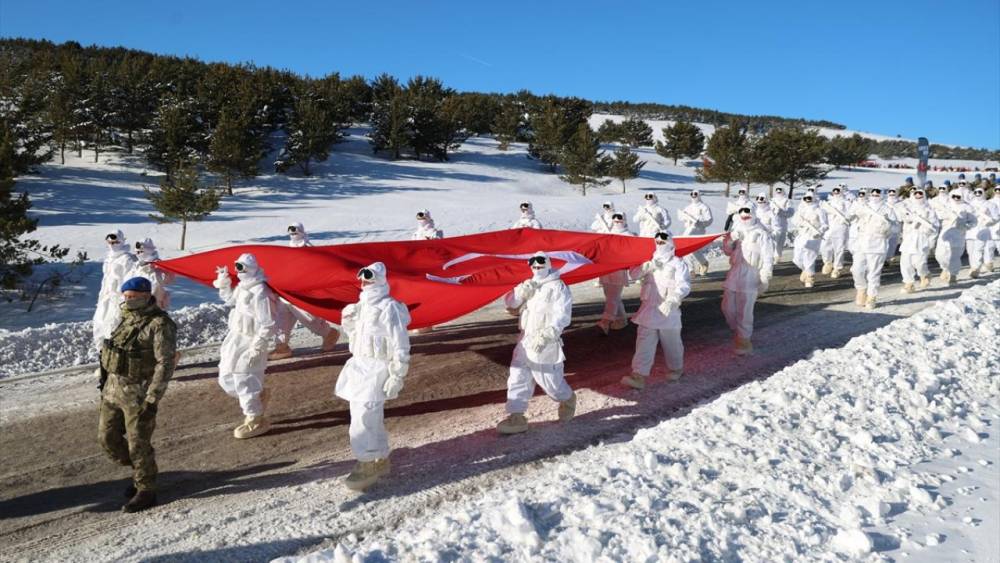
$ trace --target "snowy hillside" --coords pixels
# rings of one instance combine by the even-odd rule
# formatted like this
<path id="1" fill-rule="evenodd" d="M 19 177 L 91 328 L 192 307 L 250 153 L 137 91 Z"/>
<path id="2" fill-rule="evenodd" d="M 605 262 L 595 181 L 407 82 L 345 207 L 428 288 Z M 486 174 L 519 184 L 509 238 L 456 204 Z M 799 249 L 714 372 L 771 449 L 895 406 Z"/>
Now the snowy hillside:
<path id="1" fill-rule="evenodd" d="M 1000 554 L 1000 515 L 996 512 L 1000 462 L 1000 354 L 1000 282 L 994 282 L 851 341 L 841 349 L 822 350 L 760 382 L 748 384 L 678 418 L 641 431 L 623 443 L 601 445 L 538 465 L 527 475 L 500 481 L 474 498 L 437 507 L 431 515 L 405 521 L 371 537 L 281 562 L 495 560 L 608 561 L 773 561 L 894 560 L 905 557 L 907 561 L 996 561 Z"/>

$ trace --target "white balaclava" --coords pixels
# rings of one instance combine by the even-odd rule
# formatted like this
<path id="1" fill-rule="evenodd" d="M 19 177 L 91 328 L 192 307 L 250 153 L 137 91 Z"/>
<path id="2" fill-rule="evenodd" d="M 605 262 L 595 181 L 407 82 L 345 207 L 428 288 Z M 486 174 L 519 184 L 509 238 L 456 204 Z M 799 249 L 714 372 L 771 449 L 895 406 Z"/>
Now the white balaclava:
<path id="1" fill-rule="evenodd" d="M 692 202 L 701 202 L 700 191 L 696 189 L 695 189 L 690 192 L 690 197 L 691 195 Z"/>
<path id="2" fill-rule="evenodd" d="M 886 198 L 886 202 L 890 204 L 891 205 L 897 203 L 899 200 L 896 192 L 892 190 L 890 190 L 887 194 Z"/>
<path id="3" fill-rule="evenodd" d="M 358 274 L 358 278 L 361 282 L 361 291 L 360 300 L 369 303 L 378 301 L 388 296 L 390 288 L 387 279 L 387 271 L 385 265 L 381 262 L 375 262 L 359 270 Z"/>
<path id="4" fill-rule="evenodd" d="M 108 246 L 108 251 L 109 255 L 116 255 L 128 251 L 128 247 L 126 239 L 123 233 L 120 229 L 106 233 L 105 241 Z M 108 240 L 108 237 L 113 235 L 116 237 L 116 241 L 112 242 Z"/>
<path id="5" fill-rule="evenodd" d="M 529 260 L 529 265 L 532 271 L 532 279 L 535 281 L 541 281 L 548 277 L 553 272 L 551 260 L 544 252 L 538 251 Z"/>
<path id="6" fill-rule="evenodd" d="M 765 207 L 769 205 L 769 200 L 768 202 L 767 194 L 763 192 L 759 192 L 756 196 L 755 201 L 756 205 Z"/>
<path id="7" fill-rule="evenodd" d="M 844 198 L 844 194 L 847 188 L 845 184 L 839 184 L 835 189 L 831 191 L 831 198 L 836 199 L 840 199 Z"/>
<path id="8" fill-rule="evenodd" d="M 433 219 L 429 210 L 425 209 L 420 209 L 417 213 L 417 219 L 418 227 L 422 229 L 433 229 L 435 225 Z"/>
<path id="9" fill-rule="evenodd" d="M 779 187 L 775 189 L 775 195 L 773 199 L 776 200 L 787 200 L 787 196 L 784 193 L 783 189 Z"/>
<path id="10" fill-rule="evenodd" d="M 863 189 L 859 189 L 856 198 L 857 200 L 861 200 L 863 201 L 867 199 L 867 191 Z"/>
<path id="11" fill-rule="evenodd" d="M 919 207 L 925 207 L 929 205 L 926 195 L 926 191 L 922 189 L 915 189 L 911 194 L 908 203 L 910 206 Z M 922 197 L 917 198 L 916 195 L 919 193 Z"/>
<path id="12" fill-rule="evenodd" d="M 135 246 L 136 250 L 136 255 L 140 262 L 146 263 L 153 262 L 159 259 L 158 251 L 152 239 L 148 238 L 137 242 Z"/>
<path id="13" fill-rule="evenodd" d="M 613 202 L 607 201 L 602 203 L 602 208 L 601 213 L 605 215 L 609 215 L 614 213 L 615 209 Z"/>
<path id="14" fill-rule="evenodd" d="M 290 246 L 297 247 L 305 246 L 309 242 L 308 235 L 301 222 L 295 222 L 288 225 L 288 232 L 290 240 Z"/>
<path id="15" fill-rule="evenodd" d="M 985 200 L 985 192 L 979 189 L 976 189 L 973 193 L 973 198 L 976 200 Z"/>
<path id="16" fill-rule="evenodd" d="M 262 281 L 265 279 L 263 270 L 261 269 L 255 256 L 249 253 L 243 253 L 236 261 L 234 265 L 237 272 L 237 278 L 242 282 Z"/>
<path id="17" fill-rule="evenodd" d="M 645 201 L 645 205 L 649 206 L 658 205 L 658 197 L 654 194 L 646 194 L 644 197 Z"/>
<path id="18" fill-rule="evenodd" d="M 882 202 L 882 197 L 880 192 L 874 190 L 869 193 L 867 200 L 870 207 L 876 208 L 880 206 Z"/>
<path id="19" fill-rule="evenodd" d="M 520 204 L 522 217 L 529 219 L 534 218 L 534 214 L 533 205 L 529 202 L 525 201 Z"/>
<path id="20" fill-rule="evenodd" d="M 750 208 L 745 208 L 737 211 L 734 217 L 732 229 L 735 231 L 747 231 L 758 223 L 757 219 Z"/>
<path id="21" fill-rule="evenodd" d="M 628 228 L 625 217 L 624 213 L 615 213 L 612 215 L 611 228 L 611 233 L 628 233 Z"/>
<path id="22" fill-rule="evenodd" d="M 653 257 L 661 259 L 669 259 L 675 257 L 675 245 L 673 239 L 668 233 L 662 232 L 658 232 L 654 237 L 654 241 L 656 242 Z"/>

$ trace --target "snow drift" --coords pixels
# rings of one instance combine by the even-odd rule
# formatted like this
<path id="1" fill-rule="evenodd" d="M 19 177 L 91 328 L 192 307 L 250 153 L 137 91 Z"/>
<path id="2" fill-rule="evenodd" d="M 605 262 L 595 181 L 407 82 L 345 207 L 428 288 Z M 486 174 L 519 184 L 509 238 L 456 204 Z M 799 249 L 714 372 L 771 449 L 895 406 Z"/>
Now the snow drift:
<path id="1" fill-rule="evenodd" d="M 927 558 L 941 558 L 948 536 L 935 531 L 919 536 L 893 522 L 910 517 L 971 530 L 983 519 L 995 526 L 996 498 L 981 497 L 977 505 L 962 512 L 945 510 L 970 488 L 961 486 L 954 497 L 944 494 L 944 484 L 974 470 L 964 466 L 924 471 L 921 464 L 959 458 L 954 443 L 975 448 L 990 439 L 986 457 L 996 457 L 995 428 L 1000 421 L 998 381 L 1000 362 L 1000 282 L 996 281 L 852 340 L 843 348 L 820 351 L 760 382 L 746 385 L 684 415 L 639 432 L 626 443 L 598 446 L 542 464 L 535 472 L 467 499 L 443 506 L 361 541 L 279 561 L 424 560 L 526 560 L 593 561 L 597 560 L 664 561 L 725 560 L 771 561 L 836 560 L 841 557 L 862 558 L 879 551 L 924 550 Z M 996 536 L 986 532 L 971 540 L 972 560 L 987 560 L 997 556 Z M 979 466 L 995 468 L 996 460 L 979 459 Z"/>

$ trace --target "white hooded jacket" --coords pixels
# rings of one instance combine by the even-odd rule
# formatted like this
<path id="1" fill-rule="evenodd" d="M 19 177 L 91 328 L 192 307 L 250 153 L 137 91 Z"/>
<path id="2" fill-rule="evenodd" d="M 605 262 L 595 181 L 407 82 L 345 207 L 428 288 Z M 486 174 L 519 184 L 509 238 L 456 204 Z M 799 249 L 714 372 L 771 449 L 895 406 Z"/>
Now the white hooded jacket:
<path id="1" fill-rule="evenodd" d="M 221 346 L 219 368 L 220 374 L 241 373 L 263 374 L 266 367 L 268 349 L 275 333 L 276 301 L 273 293 L 266 283 L 266 278 L 254 255 L 245 253 L 236 260 L 245 266 L 245 271 L 237 274 L 239 282 L 234 289 L 231 285 L 231 280 L 225 267 L 220 267 L 218 276 L 213 284 L 219 291 L 220 298 L 231 308 L 228 319 L 228 331 Z"/>
<path id="2" fill-rule="evenodd" d="M 680 303 L 690 292 L 690 271 L 686 262 L 674 254 L 673 240 L 657 247 L 651 260 L 630 270 L 628 275 L 633 279 L 642 279 L 640 296 L 641 302 L 639 310 L 631 319 L 635 324 L 652 329 L 680 329 L 681 325 Z"/>
<path id="3" fill-rule="evenodd" d="M 93 319 L 93 332 L 95 340 L 110 338 L 121 317 L 120 305 L 125 301 L 120 288 L 137 263 L 136 257 L 131 253 L 122 232 L 117 229 L 116 233 L 118 244 L 108 245 L 108 251 L 102 266 L 102 279 L 97 303 Z"/>
<path id="4" fill-rule="evenodd" d="M 309 240 L 308 234 L 301 222 L 296 222 L 289 225 L 296 227 L 296 233 L 289 233 L 289 246 L 293 248 L 307 247 L 312 246 Z"/>
<path id="5" fill-rule="evenodd" d="M 524 202 L 528 204 L 528 210 L 522 210 L 520 218 L 512 225 L 511 229 L 524 228 L 528 228 L 543 229 L 542 224 L 536 219 L 533 206 L 530 202 Z"/>
<path id="6" fill-rule="evenodd" d="M 1000 216 L 990 201 L 981 196 L 973 195 L 970 200 L 969 205 L 975 218 L 975 225 L 968 229 L 965 236 L 966 240 L 987 241 L 991 240 L 992 236 L 992 229 L 1000 220 Z"/>
<path id="7" fill-rule="evenodd" d="M 137 263 L 127 275 L 126 279 L 134 277 L 143 277 L 151 281 L 152 294 L 155 298 L 158 306 L 164 310 L 168 310 L 170 303 L 170 295 L 165 286 L 173 283 L 176 278 L 174 273 L 156 268 L 155 263 L 160 259 L 155 244 L 149 237 L 137 244 L 136 253 Z"/>
<path id="8" fill-rule="evenodd" d="M 774 245 L 769 234 L 754 217 L 745 222 L 737 216 L 734 221 L 733 229 L 722 245 L 723 252 L 730 257 L 730 268 L 723 285 L 724 290 L 748 293 L 759 292 L 770 283 L 774 262 Z"/>
<path id="9" fill-rule="evenodd" d="M 685 226 L 683 232 L 683 236 L 697 235 L 704 234 L 713 221 L 711 209 L 701 200 L 700 195 L 693 197 L 691 203 L 681 210 L 680 217 Z"/>
<path id="10" fill-rule="evenodd" d="M 927 255 L 934 246 L 940 227 L 940 222 L 935 211 L 925 199 L 919 201 L 911 196 L 898 207 L 903 225 L 900 253 L 910 255 Z"/>
<path id="11" fill-rule="evenodd" d="M 822 238 L 828 228 L 828 220 L 826 214 L 815 201 L 811 202 L 802 201 L 798 206 L 792 219 L 792 225 L 796 231 L 796 236 L 804 239 L 813 240 L 817 240 Z"/>
<path id="12" fill-rule="evenodd" d="M 425 214 L 423 219 L 417 218 L 417 228 L 411 236 L 411 240 L 424 240 L 439 239 L 443 238 L 443 231 L 436 228 L 435 223 L 428 209 L 423 209 L 418 212 Z"/>
<path id="13" fill-rule="evenodd" d="M 860 254 L 886 254 L 889 250 L 889 241 L 896 227 L 898 220 L 892 207 L 882 199 L 870 195 L 865 203 L 854 208 L 858 224 L 857 239 L 853 246 L 853 252 Z"/>
<path id="14" fill-rule="evenodd" d="M 363 285 L 358 302 L 345 307 L 342 312 L 342 329 L 349 337 L 349 347 L 352 357 L 347 361 L 338 378 L 335 390 L 337 396 L 349 401 L 376 402 L 386 401 L 384 386 L 390 376 L 405 377 L 410 361 L 410 343 L 407 328 L 411 320 L 409 311 L 404 304 L 391 297 L 385 266 L 379 261 L 366 267 L 374 273 L 373 283 Z"/>
<path id="15" fill-rule="evenodd" d="M 572 296 L 567 286 L 561 279 L 558 271 L 551 268 L 523 282 L 505 295 L 504 299 L 506 308 L 513 310 L 520 309 L 520 323 L 521 335 L 517 345 L 524 348 L 528 361 L 540 364 L 557 364 L 565 361 L 561 336 L 562 331 L 570 324 L 572 315 Z"/>
<path id="16" fill-rule="evenodd" d="M 646 237 L 653 237 L 659 232 L 667 232 L 671 224 L 671 219 L 667 210 L 658 204 L 658 198 L 653 194 L 651 199 L 638 209 L 633 218 L 633 222 L 639 226 L 639 236 Z"/>

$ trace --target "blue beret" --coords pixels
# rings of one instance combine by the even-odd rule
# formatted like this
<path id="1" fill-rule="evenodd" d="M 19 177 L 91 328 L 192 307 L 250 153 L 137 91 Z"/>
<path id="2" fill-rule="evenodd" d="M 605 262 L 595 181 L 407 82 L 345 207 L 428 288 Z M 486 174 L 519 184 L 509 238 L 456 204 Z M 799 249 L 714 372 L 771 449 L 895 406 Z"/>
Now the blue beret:
<path id="1" fill-rule="evenodd" d="M 143 277 L 133 277 L 125 282 L 121 287 L 121 292 L 130 291 L 147 292 L 151 292 L 151 282 L 147 279 Z"/>

